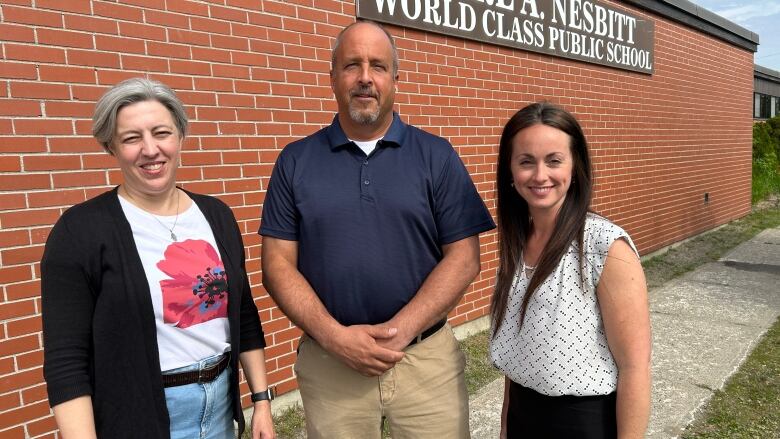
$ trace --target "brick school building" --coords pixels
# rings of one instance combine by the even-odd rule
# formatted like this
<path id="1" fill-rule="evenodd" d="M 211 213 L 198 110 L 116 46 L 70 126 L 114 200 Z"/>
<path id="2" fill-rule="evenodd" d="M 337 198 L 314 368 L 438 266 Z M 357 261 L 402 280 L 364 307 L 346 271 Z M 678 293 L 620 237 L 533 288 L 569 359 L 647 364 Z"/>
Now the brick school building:
<path id="1" fill-rule="evenodd" d="M 330 123 L 337 108 L 329 86 L 330 48 L 338 31 L 361 15 L 383 21 L 396 38 L 400 59 L 400 87 L 395 108 L 406 121 L 451 140 L 490 210 L 495 209 L 494 178 L 498 136 L 508 117 L 527 103 L 548 99 L 574 112 L 586 130 L 595 163 L 596 193 L 593 208 L 627 229 L 644 255 L 747 214 L 750 210 L 753 56 L 759 37 L 684 0 L 572 1 L 556 0 L 345 0 L 126 0 L 114 1 L 2 0 L 0 12 L 0 438 L 56 437 L 43 380 L 39 263 L 49 230 L 64 210 L 121 183 L 115 163 L 90 136 L 93 103 L 110 86 L 128 77 L 147 76 L 170 84 L 184 101 L 191 119 L 191 133 L 185 143 L 178 180 L 185 189 L 217 196 L 233 208 L 244 237 L 249 275 L 266 334 L 269 377 L 282 393 L 293 395 L 296 385 L 292 369 L 299 332 L 278 309 L 262 287 L 259 227 L 265 191 L 275 159 L 285 145 Z M 497 237 L 493 231 L 481 237 L 482 271 L 450 316 L 452 325 L 485 325 L 497 259 Z M 243 401 L 249 406 L 248 387 L 243 383 Z"/>

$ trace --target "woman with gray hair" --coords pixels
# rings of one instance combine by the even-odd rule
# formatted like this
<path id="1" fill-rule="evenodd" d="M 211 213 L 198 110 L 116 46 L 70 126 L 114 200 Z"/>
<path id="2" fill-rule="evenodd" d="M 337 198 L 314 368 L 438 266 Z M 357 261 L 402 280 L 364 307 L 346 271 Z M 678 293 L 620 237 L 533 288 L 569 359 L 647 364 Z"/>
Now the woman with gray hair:
<path id="1" fill-rule="evenodd" d="M 233 421 L 238 421 L 239 436 L 244 428 L 238 381 L 238 361 L 242 366 L 255 403 L 251 426 L 253 439 L 274 437 L 270 408 L 273 391 L 267 387 L 263 333 L 246 274 L 243 242 L 231 209 L 217 198 L 188 192 L 176 186 L 176 174 L 188 122 L 183 106 L 171 89 L 156 81 L 135 77 L 112 88 L 98 100 L 93 119 L 93 136 L 117 160 L 124 181 L 114 189 L 67 210 L 51 230 L 41 262 L 44 352 L 44 371 L 50 403 L 63 438 L 113 438 L 176 439 L 205 438 L 220 439 L 236 437 Z"/>

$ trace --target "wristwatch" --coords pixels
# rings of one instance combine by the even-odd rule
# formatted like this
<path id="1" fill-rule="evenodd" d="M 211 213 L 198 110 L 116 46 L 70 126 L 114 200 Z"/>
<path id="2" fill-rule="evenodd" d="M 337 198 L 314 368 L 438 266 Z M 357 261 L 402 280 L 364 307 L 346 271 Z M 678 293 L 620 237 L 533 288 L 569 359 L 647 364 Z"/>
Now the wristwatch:
<path id="1" fill-rule="evenodd" d="M 270 386 L 264 391 L 259 392 L 251 394 L 251 401 L 254 403 L 260 401 L 266 400 L 270 402 L 275 399 L 276 393 L 275 387 Z"/>

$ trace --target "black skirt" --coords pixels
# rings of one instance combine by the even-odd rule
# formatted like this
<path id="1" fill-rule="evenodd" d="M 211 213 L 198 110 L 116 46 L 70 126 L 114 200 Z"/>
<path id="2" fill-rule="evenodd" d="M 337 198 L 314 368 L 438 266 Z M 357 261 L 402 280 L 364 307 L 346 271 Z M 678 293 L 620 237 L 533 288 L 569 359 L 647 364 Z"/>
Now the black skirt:
<path id="1" fill-rule="evenodd" d="M 507 421 L 507 439 L 525 438 L 542 439 L 605 439 L 617 438 L 616 403 L 616 393 L 600 396 L 547 396 L 510 381 Z"/>

